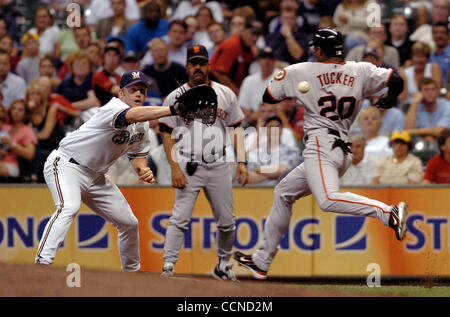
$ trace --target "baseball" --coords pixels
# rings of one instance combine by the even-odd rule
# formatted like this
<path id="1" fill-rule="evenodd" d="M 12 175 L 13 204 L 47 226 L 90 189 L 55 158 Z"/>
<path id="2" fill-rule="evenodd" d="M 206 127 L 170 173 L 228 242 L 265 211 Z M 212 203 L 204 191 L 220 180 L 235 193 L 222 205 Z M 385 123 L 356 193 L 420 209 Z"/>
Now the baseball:
<path id="1" fill-rule="evenodd" d="M 300 81 L 297 87 L 297 88 L 300 93 L 307 93 L 309 91 L 310 87 L 309 83 L 305 81 Z"/>

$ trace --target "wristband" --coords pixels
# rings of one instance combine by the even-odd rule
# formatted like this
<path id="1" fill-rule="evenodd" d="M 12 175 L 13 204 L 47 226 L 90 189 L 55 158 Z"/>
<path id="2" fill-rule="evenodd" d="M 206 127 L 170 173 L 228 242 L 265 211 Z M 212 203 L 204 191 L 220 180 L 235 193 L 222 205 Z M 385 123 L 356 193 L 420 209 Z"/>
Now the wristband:
<path id="1" fill-rule="evenodd" d="M 177 115 L 174 105 L 173 105 L 169 106 L 169 108 L 172 116 L 173 115 Z"/>

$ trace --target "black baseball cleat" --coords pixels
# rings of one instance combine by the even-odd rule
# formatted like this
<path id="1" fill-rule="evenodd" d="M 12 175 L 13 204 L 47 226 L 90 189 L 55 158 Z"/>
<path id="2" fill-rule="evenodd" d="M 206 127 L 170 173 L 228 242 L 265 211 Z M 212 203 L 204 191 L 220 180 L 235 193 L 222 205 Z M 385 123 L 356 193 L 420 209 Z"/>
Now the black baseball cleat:
<path id="1" fill-rule="evenodd" d="M 238 263 L 239 265 L 249 269 L 255 278 L 263 280 L 267 278 L 267 271 L 262 270 L 257 267 L 253 261 L 251 255 L 246 255 L 241 252 L 238 251 L 234 252 L 234 258 Z"/>
<path id="2" fill-rule="evenodd" d="M 218 280 L 225 281 L 229 281 L 238 282 L 238 281 L 235 274 L 232 270 L 232 265 L 230 262 L 229 264 L 225 266 L 225 271 L 221 270 L 219 264 L 219 262 L 215 267 L 213 273 L 212 272 L 213 277 L 217 279 Z"/>
<path id="3" fill-rule="evenodd" d="M 408 212 L 407 205 L 406 203 L 402 202 L 400 202 L 397 206 L 393 206 L 390 217 L 389 221 L 389 225 L 395 232 L 397 240 L 401 241 L 403 240 L 405 236 L 407 231 L 406 222 Z"/>

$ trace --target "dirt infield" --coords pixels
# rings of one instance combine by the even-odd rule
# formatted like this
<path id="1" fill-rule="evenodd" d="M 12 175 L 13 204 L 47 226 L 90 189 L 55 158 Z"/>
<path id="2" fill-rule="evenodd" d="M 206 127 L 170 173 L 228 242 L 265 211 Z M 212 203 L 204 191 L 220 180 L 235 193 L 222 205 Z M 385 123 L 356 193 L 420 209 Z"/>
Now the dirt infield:
<path id="1" fill-rule="evenodd" d="M 269 281 L 243 280 L 238 283 L 217 281 L 211 277 L 192 277 L 188 276 L 168 278 L 163 278 L 155 273 L 128 273 L 87 270 L 81 270 L 81 287 L 68 287 L 66 283 L 67 278 L 71 272 L 66 272 L 65 268 L 34 265 L 21 265 L 0 263 L 0 297 L 318 297 L 361 296 L 361 294 L 349 292 L 302 289 L 299 285 Z"/>

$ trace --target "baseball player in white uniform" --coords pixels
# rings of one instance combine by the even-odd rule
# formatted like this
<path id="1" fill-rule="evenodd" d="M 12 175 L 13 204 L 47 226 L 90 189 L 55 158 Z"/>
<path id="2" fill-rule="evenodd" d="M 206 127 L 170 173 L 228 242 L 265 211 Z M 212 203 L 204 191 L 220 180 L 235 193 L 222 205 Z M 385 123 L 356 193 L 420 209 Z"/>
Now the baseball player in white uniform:
<path id="1" fill-rule="evenodd" d="M 325 211 L 378 218 L 384 225 L 392 227 L 398 240 L 402 240 L 406 233 L 407 206 L 403 201 L 394 207 L 378 201 L 348 192 L 339 193 L 339 180 L 351 163 L 352 155 L 348 142 L 347 133 L 360 108 L 360 101 L 385 87 L 389 87 L 388 94 L 377 106 L 386 107 L 394 105 L 396 98 L 403 88 L 403 82 L 400 76 L 391 69 L 378 68 L 369 63 L 344 61 L 342 57 L 343 45 L 342 35 L 334 29 L 325 28 L 317 31 L 309 45 L 314 47 L 314 52 L 317 62 L 290 65 L 277 74 L 269 83 L 263 97 L 264 102 L 275 103 L 287 97 L 295 97 L 305 108 L 305 139 L 304 162 L 294 169 L 275 187 L 273 206 L 266 221 L 261 242 L 258 249 L 254 254 L 247 255 L 238 251 L 233 254 L 238 263 L 251 271 L 255 278 L 264 279 L 276 253 L 281 239 L 289 225 L 293 205 L 295 201 L 312 193 L 320 208 Z M 302 93 L 296 88 L 300 81 L 306 81 L 310 86 L 310 90 Z"/>
<path id="2" fill-rule="evenodd" d="M 173 107 L 143 106 L 145 100 L 148 83 L 144 74 L 136 69 L 123 74 L 120 83 L 119 98 L 114 97 L 106 104 L 89 120 L 78 129 L 68 135 L 60 142 L 59 147 L 50 154 L 44 166 L 44 176 L 57 208 L 47 224 L 38 247 L 35 263 L 49 265 L 53 260 L 60 245 L 63 241 L 71 224 L 83 202 L 95 212 L 113 224 L 118 229 L 118 246 L 122 271 L 139 271 L 140 264 L 138 222 L 126 200 L 119 189 L 105 174 L 110 166 L 121 156 L 126 153 L 140 180 L 150 183 L 154 182 L 152 171 L 147 166 L 146 156 L 150 148 L 148 133 L 148 121 L 176 113 Z"/>
<path id="3" fill-rule="evenodd" d="M 164 252 L 164 263 L 162 276 L 174 276 L 174 265 L 178 259 L 178 255 L 184 241 L 184 235 L 191 219 L 194 206 L 200 190 L 203 189 L 211 206 L 217 228 L 217 247 L 218 263 L 214 269 L 213 276 L 218 279 L 235 281 L 236 277 L 232 270 L 232 265 L 230 261 L 235 233 L 235 221 L 233 210 L 232 177 L 231 165 L 227 160 L 225 149 L 227 134 L 227 127 L 237 128 L 244 119 L 244 115 L 237 102 L 237 98 L 233 91 L 226 86 L 209 79 L 209 65 L 207 49 L 201 45 L 195 45 L 187 48 L 187 62 L 186 67 L 189 77 L 189 81 L 168 95 L 164 101 L 164 105 L 174 104 L 176 98 L 193 87 L 206 84 L 212 87 L 217 95 L 217 116 L 213 125 L 207 126 L 198 119 L 187 121 L 175 116 L 163 118 L 159 120 L 160 131 L 163 132 L 163 141 L 166 154 L 168 158 L 172 173 L 172 185 L 175 189 L 175 202 L 165 237 Z M 239 128 L 234 130 L 231 137 L 234 149 L 238 160 L 236 176 L 242 186 L 248 182 L 248 172 L 245 160 L 245 153 L 243 137 L 234 137 L 243 130 Z M 207 145 L 211 140 L 218 142 L 212 147 Z M 177 143 L 176 138 L 180 137 L 181 132 L 182 140 Z M 212 139 L 208 132 L 216 133 Z"/>

